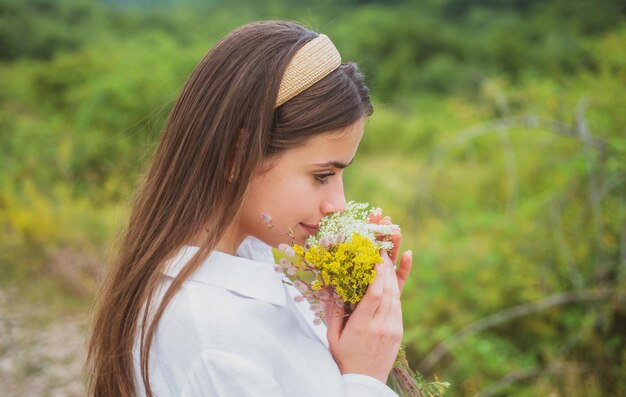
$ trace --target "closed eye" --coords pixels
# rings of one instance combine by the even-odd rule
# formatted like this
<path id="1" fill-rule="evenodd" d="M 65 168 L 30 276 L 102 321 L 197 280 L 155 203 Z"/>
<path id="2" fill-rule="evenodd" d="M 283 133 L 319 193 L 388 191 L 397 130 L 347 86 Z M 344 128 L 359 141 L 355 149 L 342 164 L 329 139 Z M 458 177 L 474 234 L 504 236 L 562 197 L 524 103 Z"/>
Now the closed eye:
<path id="1" fill-rule="evenodd" d="M 317 184 L 324 185 L 328 183 L 328 178 L 336 174 L 333 172 L 331 173 L 319 174 L 315 174 L 315 179 Z"/>

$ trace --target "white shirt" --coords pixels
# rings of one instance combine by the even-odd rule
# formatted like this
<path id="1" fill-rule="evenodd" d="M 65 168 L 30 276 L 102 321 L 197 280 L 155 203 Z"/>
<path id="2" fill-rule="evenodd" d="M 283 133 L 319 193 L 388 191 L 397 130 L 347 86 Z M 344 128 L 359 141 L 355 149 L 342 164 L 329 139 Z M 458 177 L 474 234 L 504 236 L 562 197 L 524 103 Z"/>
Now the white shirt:
<path id="1" fill-rule="evenodd" d="M 314 318 L 306 301 L 297 304 L 292 298 L 300 293 L 294 288 L 282 282 L 282 275 L 274 271 L 271 248 L 258 240 L 250 237 L 239 248 L 235 257 L 215 250 L 183 285 L 167 307 L 157 328 L 150 355 L 150 383 L 155 396 L 178 396 L 263 397 L 267 396 L 382 397 L 398 397 L 393 391 L 378 379 L 362 374 L 341 374 L 328 348 L 325 326 L 311 324 Z M 166 267 L 161 293 L 168 287 L 175 276 L 200 248 L 185 245 Z M 139 396 L 146 396 L 140 374 L 138 342 L 133 352 L 135 377 Z"/>

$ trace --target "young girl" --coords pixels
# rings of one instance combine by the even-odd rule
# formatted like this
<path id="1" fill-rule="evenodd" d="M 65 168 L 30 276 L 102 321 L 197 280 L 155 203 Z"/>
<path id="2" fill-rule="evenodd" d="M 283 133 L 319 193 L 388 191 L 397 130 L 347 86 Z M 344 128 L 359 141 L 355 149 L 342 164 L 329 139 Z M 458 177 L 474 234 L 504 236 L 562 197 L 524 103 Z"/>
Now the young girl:
<path id="1" fill-rule="evenodd" d="M 398 352 L 402 334 L 400 292 L 412 266 L 410 250 L 403 255 L 395 272 L 401 234 L 393 235 L 396 247 L 376 269 L 377 275 L 363 299 L 347 320 L 334 305 L 326 307 L 327 326 L 312 326 L 308 304 L 293 301 L 297 291 L 282 282 L 282 275 L 274 271 L 271 248 L 291 240 L 262 222 L 262 214 L 270 214 L 275 228 L 290 232 L 295 243 L 303 244 L 306 237 L 315 233 L 321 217 L 345 209 L 342 172 L 352 161 L 363 133 L 365 118 L 372 113 L 368 90 L 354 64 L 343 62 L 329 38 L 290 22 L 270 21 L 248 24 L 227 35 L 203 59 L 190 76 L 172 110 L 146 178 L 135 199 L 129 225 L 101 293 L 89 345 L 88 360 L 91 396 L 396 396 L 385 384 Z M 372 217 L 373 222 L 388 222 L 379 215 Z"/>

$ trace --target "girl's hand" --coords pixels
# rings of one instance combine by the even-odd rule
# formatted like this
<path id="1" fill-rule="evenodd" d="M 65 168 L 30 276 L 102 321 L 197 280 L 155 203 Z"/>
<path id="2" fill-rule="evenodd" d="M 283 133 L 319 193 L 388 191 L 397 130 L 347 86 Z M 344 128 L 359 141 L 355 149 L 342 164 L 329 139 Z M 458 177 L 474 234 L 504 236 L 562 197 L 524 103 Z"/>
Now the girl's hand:
<path id="1" fill-rule="evenodd" d="M 408 278 L 412 265 L 412 252 L 408 251 L 403 254 L 396 272 L 394 265 L 399 255 L 402 233 L 398 231 L 391 235 L 394 246 L 390 257 L 385 250 L 380 253 L 385 263 L 375 265 L 376 277 L 359 304 L 347 320 L 342 307 L 331 303 L 324 308 L 328 328 L 327 335 L 330 351 L 338 365 L 341 373 L 353 373 L 369 375 L 378 379 L 385 383 L 396 359 L 403 333 L 402 316 L 400 294 Z M 370 216 L 370 223 L 391 224 L 391 219 L 383 216 L 381 210 Z"/>
<path id="2" fill-rule="evenodd" d="M 400 290 L 401 286 L 394 270 L 393 262 L 386 252 L 382 252 L 384 263 L 375 265 L 376 275 L 374 281 L 369 286 L 366 293 L 346 322 L 343 309 L 331 303 L 326 306 L 327 336 L 330 350 L 342 374 L 351 373 L 368 375 L 376 378 L 385 383 L 396 359 L 403 334 L 402 315 L 400 300 Z M 408 263 L 404 266 L 410 270 L 412 257 L 408 255 Z"/>
<path id="3" fill-rule="evenodd" d="M 409 250 L 403 253 L 400 263 L 396 271 L 398 286 L 401 293 L 410 273 L 412 265 L 412 251 Z M 391 260 L 393 263 L 397 262 L 399 251 L 400 253 L 400 246 L 402 239 L 402 234 L 400 230 L 393 232 L 391 237 L 394 247 L 391 252 Z M 388 216 L 383 216 L 382 211 L 379 209 L 369 216 L 370 223 L 381 224 L 392 224 L 392 219 Z"/>

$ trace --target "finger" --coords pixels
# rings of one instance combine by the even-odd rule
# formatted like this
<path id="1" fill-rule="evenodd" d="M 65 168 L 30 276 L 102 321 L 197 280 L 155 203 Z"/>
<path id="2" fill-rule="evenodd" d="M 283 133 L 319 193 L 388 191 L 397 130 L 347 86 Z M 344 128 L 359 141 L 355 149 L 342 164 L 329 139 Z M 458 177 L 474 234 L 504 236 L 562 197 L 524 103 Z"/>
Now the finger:
<path id="1" fill-rule="evenodd" d="M 390 254 L 391 260 L 394 264 L 397 262 L 400 249 L 400 247 L 402 239 L 402 235 L 401 231 L 397 230 L 398 231 L 394 231 L 391 235 L 391 239 L 393 244 L 393 247 Z"/>
<path id="2" fill-rule="evenodd" d="M 400 293 L 401 293 L 408 278 L 412 267 L 412 251 L 408 249 L 402 256 L 400 263 L 396 272 L 397 277 L 398 281 L 398 285 Z"/>
<path id="3" fill-rule="evenodd" d="M 391 303 L 389 309 L 389 320 L 391 323 L 396 322 L 402 323 L 402 312 L 401 303 L 400 299 L 401 291 L 398 277 L 392 266 L 391 270 L 392 278 L 391 297 Z"/>
<path id="4" fill-rule="evenodd" d="M 379 224 L 382 217 L 382 210 L 379 208 L 374 209 L 369 215 L 369 219 L 370 223 L 375 224 Z"/>
<path id="5" fill-rule="evenodd" d="M 369 320 L 373 317 L 382 300 L 385 278 L 385 263 L 380 263 L 375 265 L 375 277 L 373 282 L 369 285 L 365 294 L 352 314 L 352 317 L 362 317 Z"/>
<path id="6" fill-rule="evenodd" d="M 393 264 L 390 259 L 386 252 L 383 252 L 383 257 L 385 264 L 384 268 L 385 276 L 383 290 L 383 295 L 381 303 L 375 313 L 375 316 L 380 316 L 381 318 L 385 318 L 389 312 L 391 304 L 392 296 L 392 292 L 393 284 L 396 284 L 395 279 L 393 268 Z"/>
<path id="7" fill-rule="evenodd" d="M 392 224 L 391 218 L 388 216 L 386 216 L 382 218 L 379 223 L 388 225 Z"/>
<path id="8" fill-rule="evenodd" d="M 400 297 L 400 291 L 397 278 L 394 267 L 392 262 L 390 260 L 389 265 L 390 277 L 390 291 L 388 294 L 390 303 L 389 304 L 387 315 L 385 322 L 388 324 L 402 324 L 402 311 Z"/>
<path id="9" fill-rule="evenodd" d="M 329 343 L 334 342 L 339 340 L 345 324 L 344 317 L 344 313 L 342 309 L 340 304 L 336 304 L 334 300 L 329 300 L 328 305 L 325 311 L 325 316 L 327 328 L 327 338 Z"/>
<path id="10" fill-rule="evenodd" d="M 391 294 L 397 299 L 399 299 L 400 295 L 400 288 L 399 279 L 392 262 L 390 262 L 391 264 L 391 277 L 393 281 L 391 287 Z"/>

